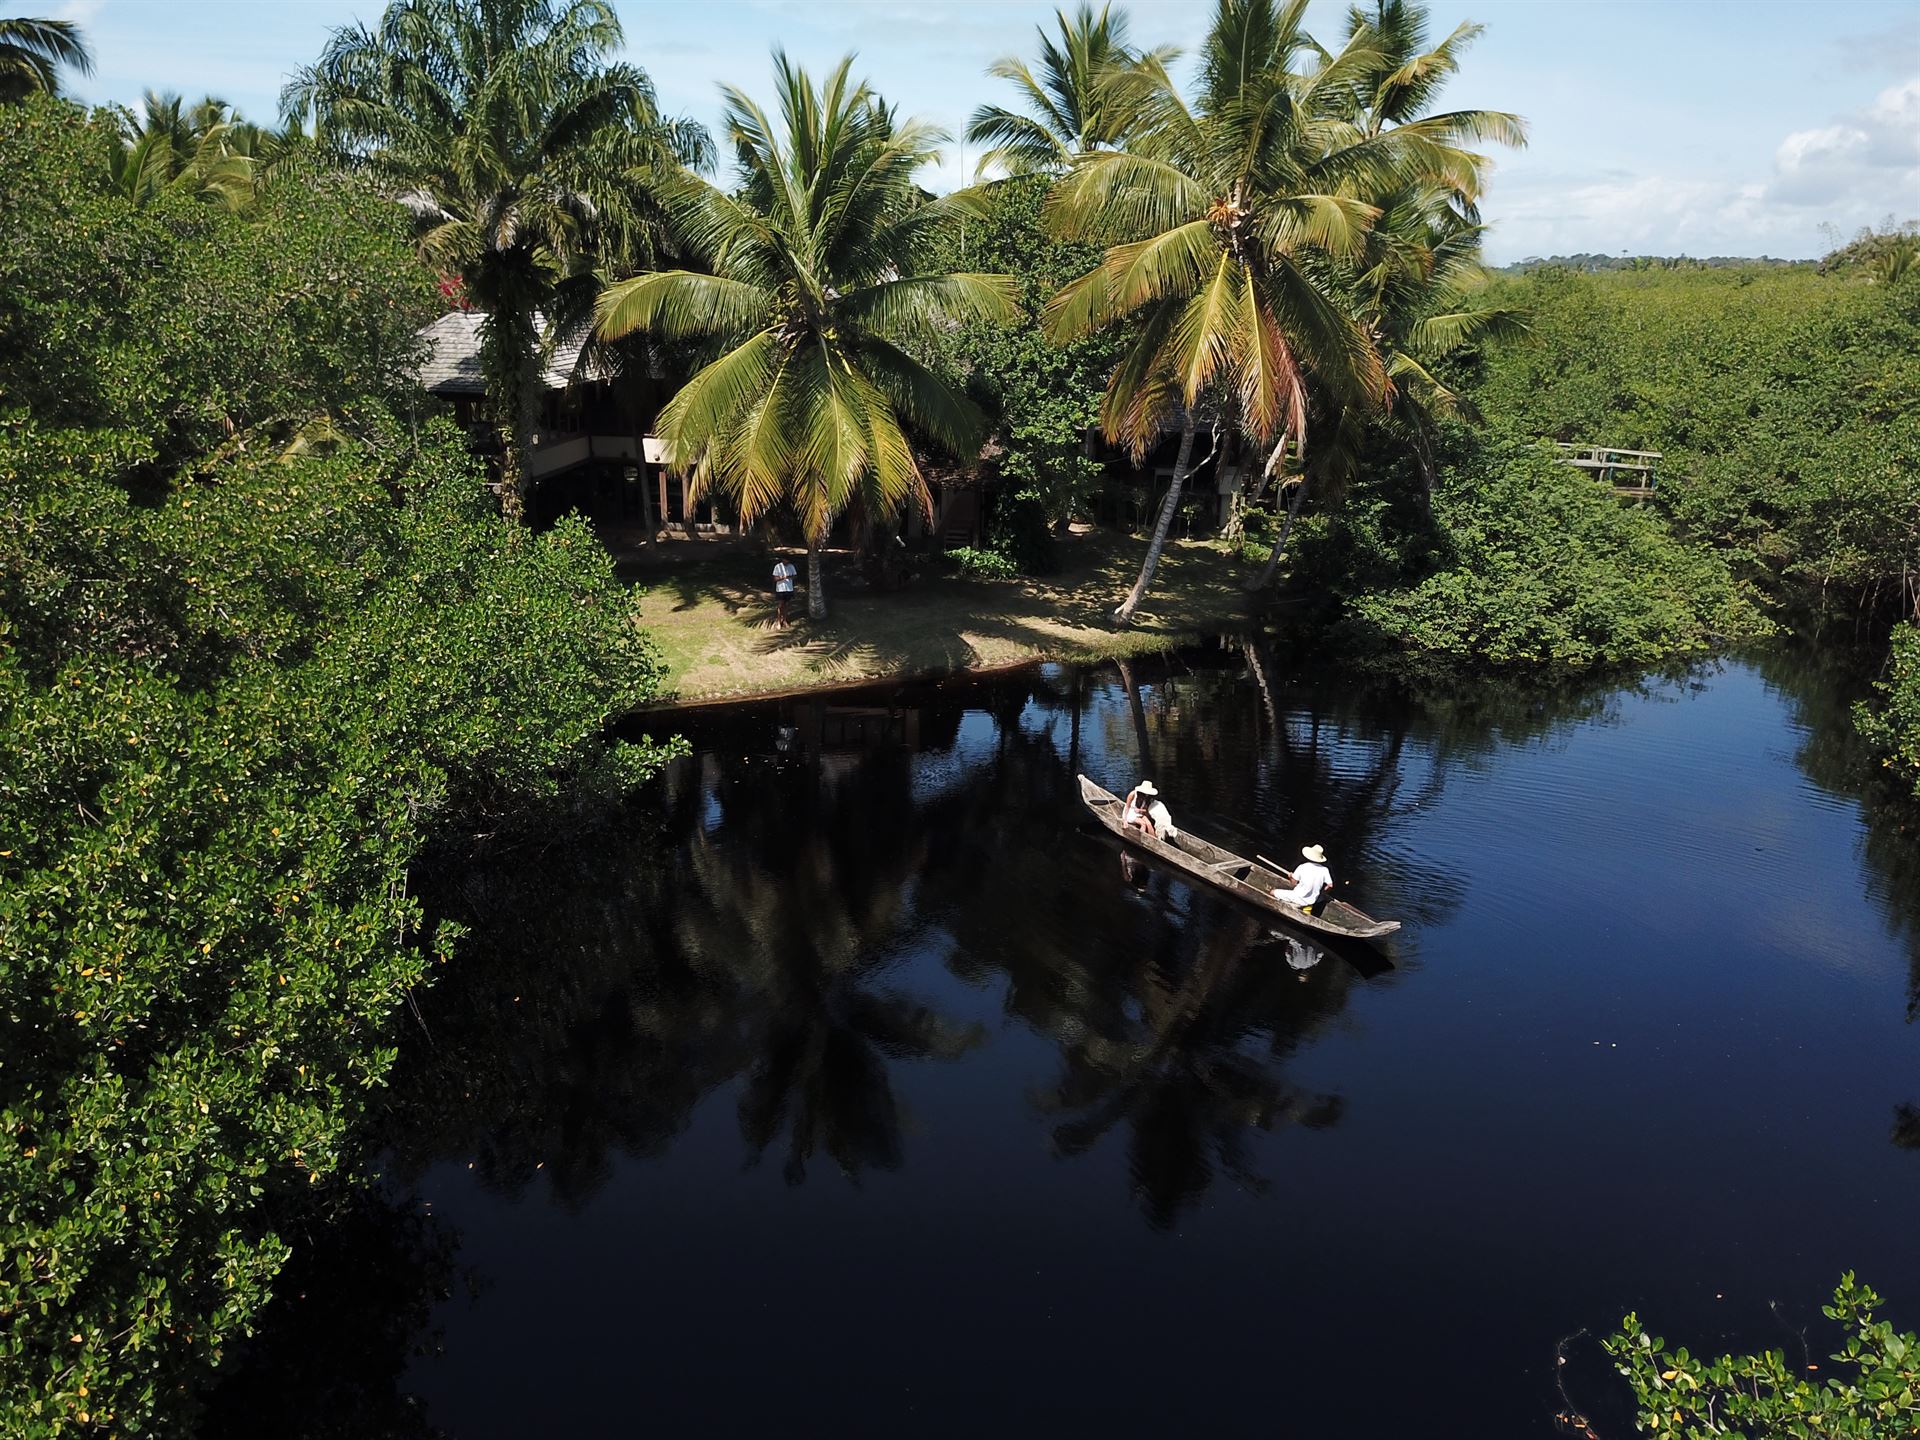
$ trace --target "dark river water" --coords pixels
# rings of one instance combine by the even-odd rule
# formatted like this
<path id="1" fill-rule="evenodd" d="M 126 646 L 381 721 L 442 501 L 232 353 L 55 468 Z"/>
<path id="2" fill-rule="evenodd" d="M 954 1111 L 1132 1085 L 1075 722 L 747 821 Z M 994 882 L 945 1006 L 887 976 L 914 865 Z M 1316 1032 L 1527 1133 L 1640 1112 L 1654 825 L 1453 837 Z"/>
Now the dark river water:
<path id="1" fill-rule="evenodd" d="M 1690 1347 L 1829 1345 L 1818 1307 L 1849 1268 L 1892 1297 L 1891 1319 L 1920 1323 L 1920 1035 L 1912 1024 L 1920 844 L 1863 794 L 1840 681 L 1785 653 L 1558 688 L 1387 686 L 1231 645 L 1191 656 L 757 705 L 676 717 L 692 747 L 631 821 L 500 856 L 435 899 L 471 933 L 425 1008 L 391 1090 L 386 1192 L 300 1249 L 284 1308 L 219 1404 L 237 1430 L 293 1405 L 324 1404 L 344 1433 L 498 1437 L 610 1434 L 1536 1436 L 1555 1434 L 1557 1340 L 1633 1310 Z M 1231 847 L 1286 858 L 1321 842 L 1347 898 L 1405 927 L 1381 945 L 1326 953 L 1209 890 L 1128 858 L 1077 806 L 1076 770 L 1117 791 L 1150 775 L 1182 823 Z M 1589 1339 L 1562 1372 L 1574 1403 L 1624 1437 L 1615 1382 Z"/>

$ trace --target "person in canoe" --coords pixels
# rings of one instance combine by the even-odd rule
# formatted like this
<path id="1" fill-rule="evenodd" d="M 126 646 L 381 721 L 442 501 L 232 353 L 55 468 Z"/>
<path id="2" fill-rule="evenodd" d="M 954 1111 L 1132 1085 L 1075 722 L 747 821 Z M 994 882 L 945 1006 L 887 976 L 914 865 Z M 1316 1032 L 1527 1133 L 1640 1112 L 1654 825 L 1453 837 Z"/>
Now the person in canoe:
<path id="1" fill-rule="evenodd" d="M 1122 823 L 1137 829 L 1144 834 L 1163 840 L 1169 840 L 1179 835 L 1169 811 L 1159 798 L 1157 789 L 1150 781 L 1142 780 L 1127 796 L 1123 806 Z"/>
<path id="2" fill-rule="evenodd" d="M 1333 886 L 1333 878 L 1326 864 L 1326 854 L 1321 846 L 1316 844 L 1305 846 L 1301 852 L 1305 862 L 1293 871 L 1295 883 L 1291 890 L 1272 889 L 1272 893 L 1275 899 L 1311 912 L 1322 897 Z"/>

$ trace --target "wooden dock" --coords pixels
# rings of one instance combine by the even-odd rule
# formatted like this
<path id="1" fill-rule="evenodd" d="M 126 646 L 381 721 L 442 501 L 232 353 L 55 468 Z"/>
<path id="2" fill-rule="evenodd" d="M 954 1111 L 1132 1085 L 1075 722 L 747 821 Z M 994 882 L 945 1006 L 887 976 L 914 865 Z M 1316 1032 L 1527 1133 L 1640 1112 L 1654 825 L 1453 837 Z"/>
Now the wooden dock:
<path id="1" fill-rule="evenodd" d="M 1622 498 L 1648 499 L 1655 493 L 1657 462 L 1663 458 L 1660 453 L 1555 441 L 1563 462 L 1599 475 Z"/>

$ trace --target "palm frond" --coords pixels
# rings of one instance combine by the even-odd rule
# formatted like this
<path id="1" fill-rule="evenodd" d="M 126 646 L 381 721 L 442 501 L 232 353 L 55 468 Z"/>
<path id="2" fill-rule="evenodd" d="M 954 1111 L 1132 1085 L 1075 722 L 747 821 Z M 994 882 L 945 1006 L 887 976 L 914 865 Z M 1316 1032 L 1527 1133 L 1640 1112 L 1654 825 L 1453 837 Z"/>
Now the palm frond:
<path id="1" fill-rule="evenodd" d="M 1175 227 L 1149 239 L 1110 248 L 1103 263 L 1113 314 L 1125 314 L 1155 299 L 1191 294 L 1205 279 L 1221 252 L 1210 221 L 1203 219 Z"/>
<path id="2" fill-rule="evenodd" d="M 667 341 L 731 335 L 766 322 L 772 298 L 759 287 L 721 276 L 678 270 L 646 273 L 609 286 L 599 295 L 594 312 L 595 331 L 604 340 L 616 340 L 640 330 Z"/>
<path id="3" fill-rule="evenodd" d="M 878 336 L 897 340 L 938 326 L 1010 322 L 1017 314 L 1018 283 L 1010 276 L 973 273 L 953 273 L 891 280 L 853 290 L 830 302 L 831 312 Z"/>
<path id="4" fill-rule="evenodd" d="M 1172 162 L 1150 156 L 1112 150 L 1078 157 L 1071 171 L 1057 183 L 1046 199 L 1045 212 L 1050 227 L 1060 238 L 1129 240 L 1169 230 L 1205 215 L 1210 198 L 1203 185 Z"/>
<path id="5" fill-rule="evenodd" d="M 1440 356 L 1474 341 L 1518 339 L 1531 332 L 1522 313 L 1507 307 L 1490 307 L 1483 309 L 1469 309 L 1427 316 L 1414 323 L 1408 330 L 1407 343 L 1413 353 L 1426 356 Z"/>
<path id="6" fill-rule="evenodd" d="M 978 408 L 931 370 L 903 350 L 883 340 L 868 337 L 859 345 L 857 364 L 885 396 L 896 414 L 917 430 L 959 458 L 968 459 L 976 453 L 985 430 L 985 418 Z"/>
<path id="7" fill-rule="evenodd" d="M 1260 227 L 1261 239 L 1277 254 L 1292 256 L 1316 250 L 1339 259 L 1357 258 L 1366 244 L 1369 229 L 1381 211 L 1375 206 L 1351 197 L 1328 194 L 1299 193 L 1272 200 L 1266 205 Z"/>
<path id="8" fill-rule="evenodd" d="M 1065 286 L 1047 302 L 1043 315 L 1043 328 L 1049 339 L 1062 344 L 1081 338 L 1105 326 L 1114 318 L 1116 311 L 1110 300 L 1110 282 L 1107 266 L 1103 263 Z"/>

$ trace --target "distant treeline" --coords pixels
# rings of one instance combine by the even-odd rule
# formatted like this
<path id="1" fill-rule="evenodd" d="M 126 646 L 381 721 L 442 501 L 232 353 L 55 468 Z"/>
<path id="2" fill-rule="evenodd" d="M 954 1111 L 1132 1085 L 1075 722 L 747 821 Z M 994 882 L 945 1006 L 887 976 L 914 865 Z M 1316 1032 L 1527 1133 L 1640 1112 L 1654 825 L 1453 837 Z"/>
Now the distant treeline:
<path id="1" fill-rule="evenodd" d="M 1664 270 L 1812 266 L 1818 262 L 1768 257 L 1713 256 L 1709 257 L 1638 255 L 1611 255 L 1594 252 L 1545 257 L 1531 256 L 1503 267 L 1494 267 L 1502 274 L 1522 274 L 1540 269 L 1557 268 L 1586 272 Z"/>

